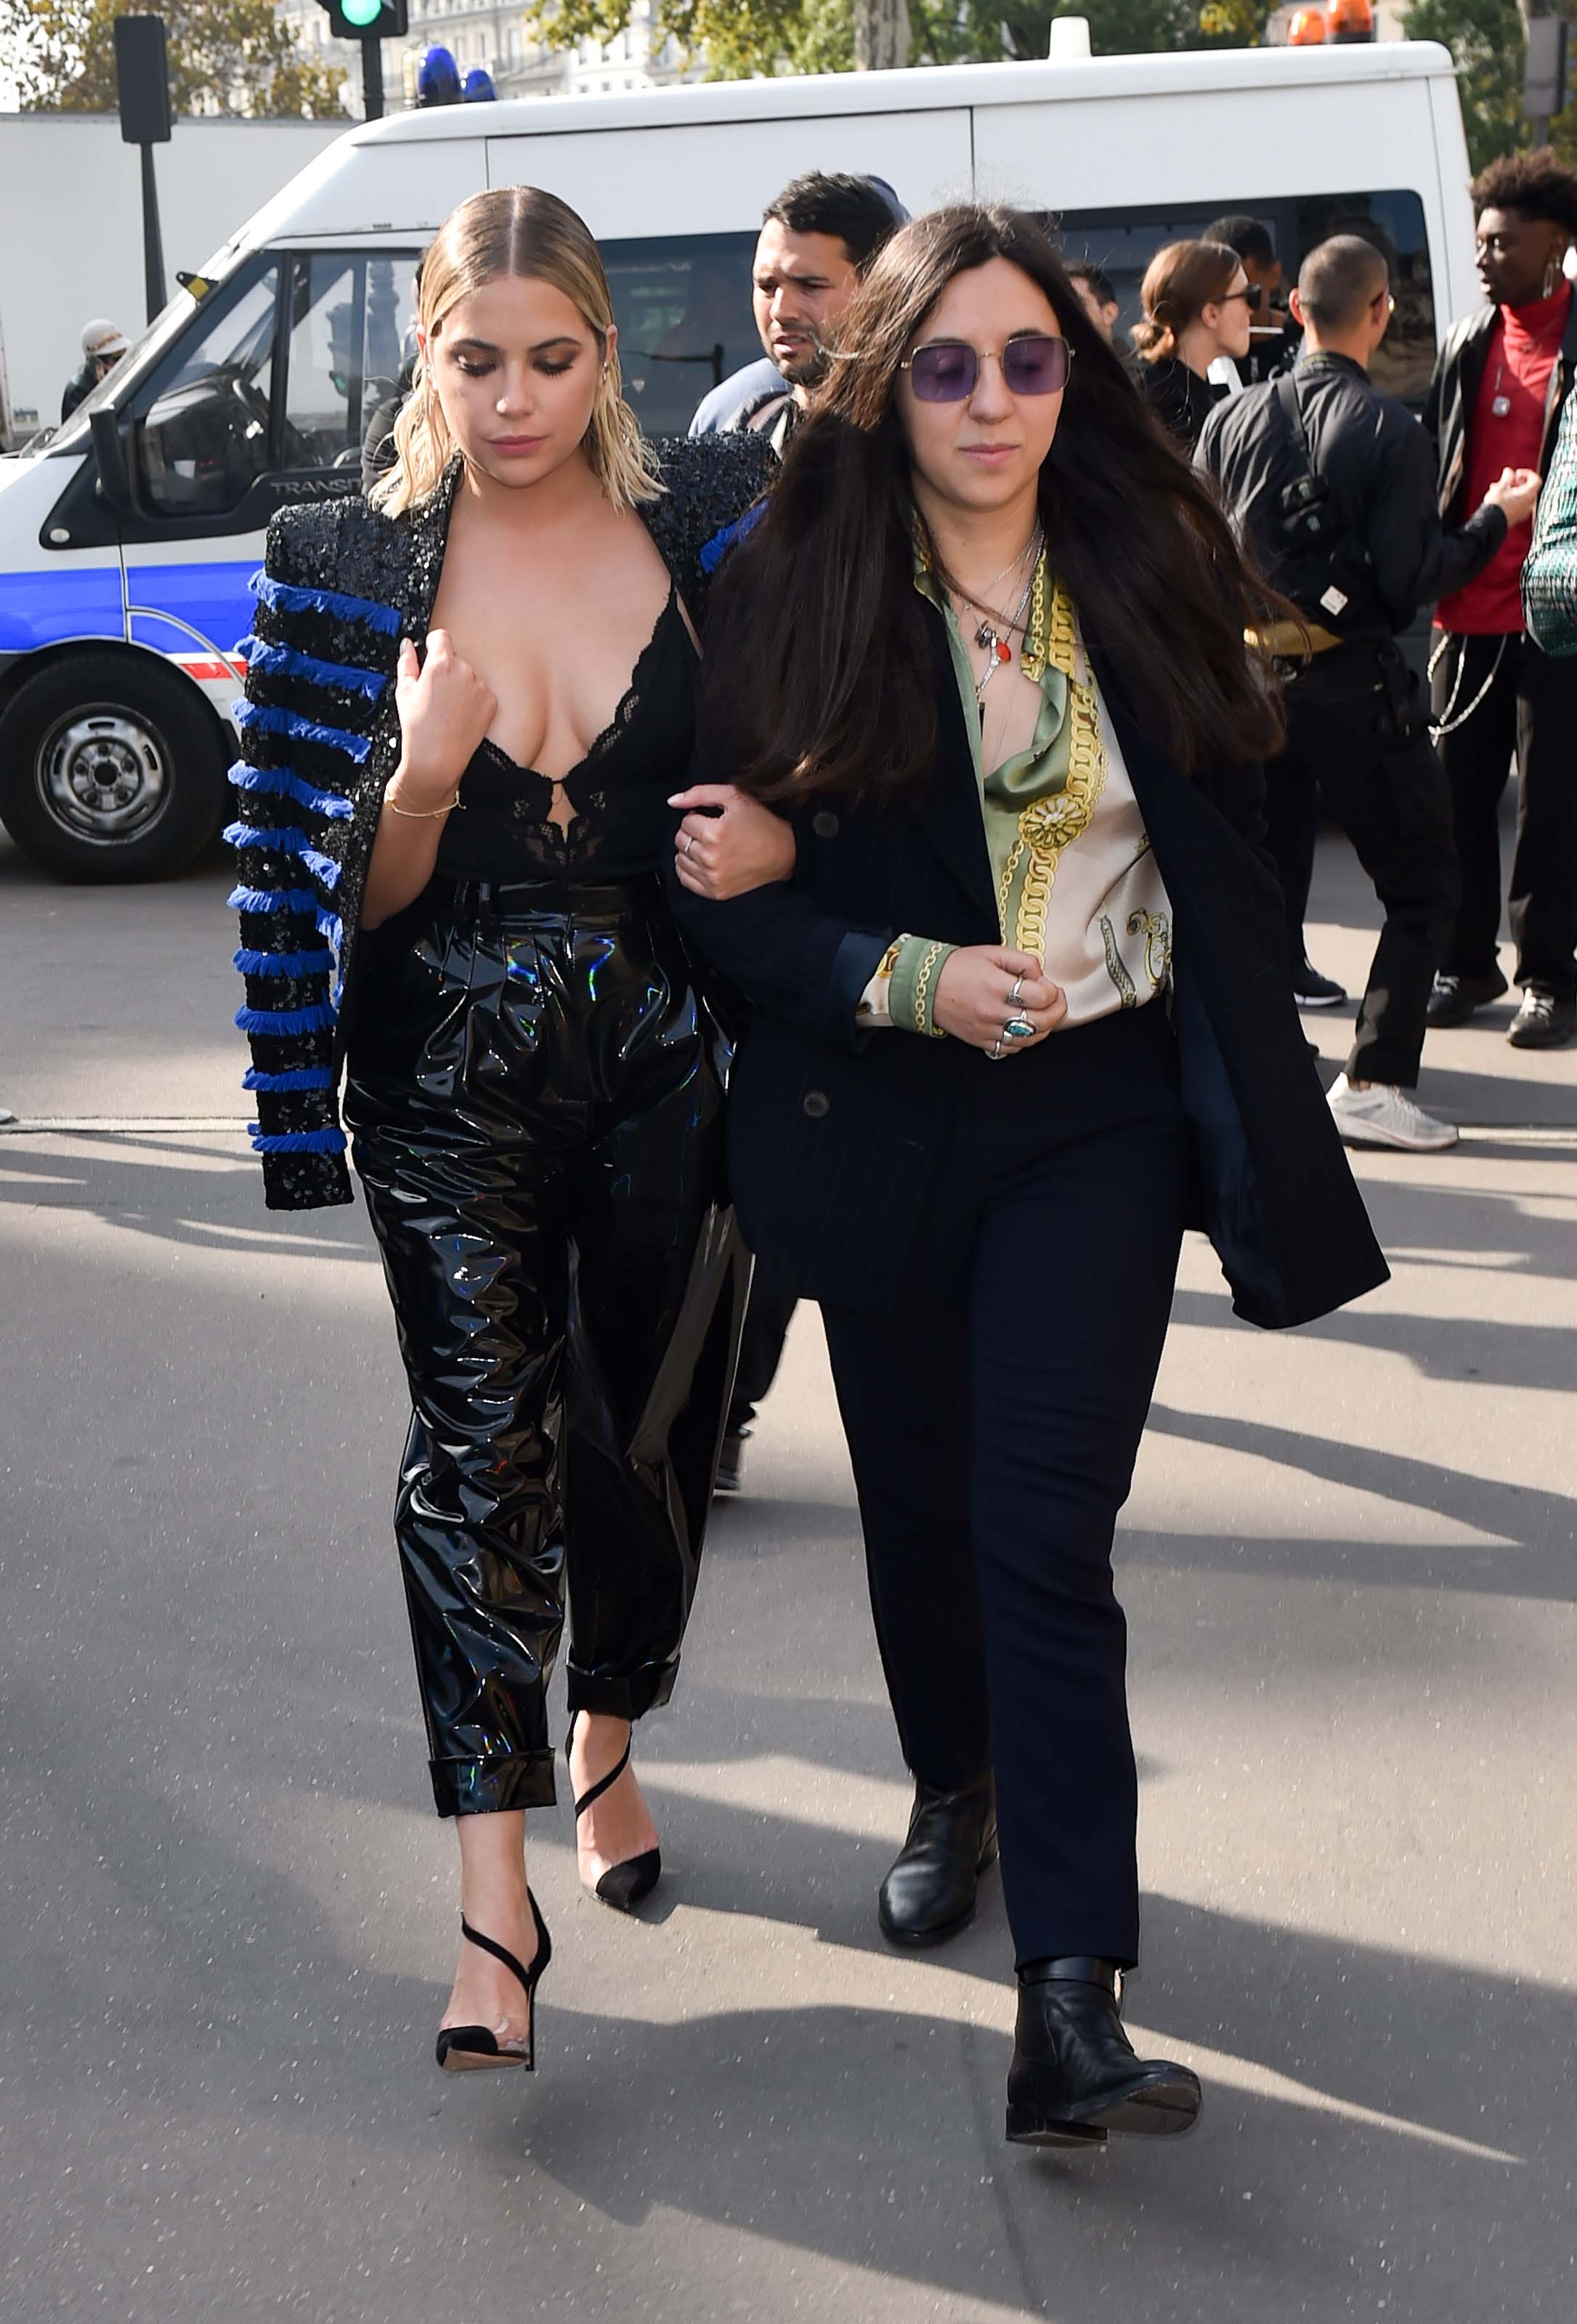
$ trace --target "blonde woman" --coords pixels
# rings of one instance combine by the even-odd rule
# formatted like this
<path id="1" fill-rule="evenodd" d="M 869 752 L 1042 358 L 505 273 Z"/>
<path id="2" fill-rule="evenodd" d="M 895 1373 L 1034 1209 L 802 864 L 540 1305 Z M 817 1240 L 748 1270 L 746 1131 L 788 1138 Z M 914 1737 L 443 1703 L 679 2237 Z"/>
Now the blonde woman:
<path id="1" fill-rule="evenodd" d="M 1144 397 L 1167 430 L 1191 455 L 1218 393 L 1208 380 L 1210 366 L 1218 358 L 1243 359 L 1250 350 L 1252 317 L 1263 300 L 1261 289 L 1250 283 L 1239 254 L 1225 244 L 1202 240 L 1176 242 L 1160 249 L 1147 270 L 1141 285 L 1142 319 L 1130 333 L 1138 359 L 1137 374 Z"/>
<path id="2" fill-rule="evenodd" d="M 250 659 L 238 785 L 243 969 L 267 1202 L 289 1209 L 351 1199 L 335 1097 L 343 1065 L 353 1157 L 381 1246 L 413 1406 L 395 1516 L 438 1810 L 457 1819 L 463 1939 L 437 2056 L 447 2070 L 533 2063 L 533 1994 L 550 1945 L 526 1878 L 523 1812 L 555 1798 L 545 1695 L 568 1604 L 568 1754 L 583 1881 L 608 1904 L 630 1910 L 659 1877 L 658 1839 L 629 1762 L 631 1723 L 670 1694 L 693 1592 L 744 1283 L 723 1180 L 721 1044 L 662 899 L 658 876 L 691 747 L 698 623 L 717 542 L 762 488 L 771 454 L 751 437 L 647 447 L 622 398 L 607 281 L 585 224 L 551 194 L 519 188 L 477 195 L 447 219 L 423 263 L 415 384 L 395 428 L 398 457 L 372 498 L 289 512 L 272 526 Z M 705 855 L 724 891 L 788 875 L 793 837 L 770 810 L 719 789 Z"/>

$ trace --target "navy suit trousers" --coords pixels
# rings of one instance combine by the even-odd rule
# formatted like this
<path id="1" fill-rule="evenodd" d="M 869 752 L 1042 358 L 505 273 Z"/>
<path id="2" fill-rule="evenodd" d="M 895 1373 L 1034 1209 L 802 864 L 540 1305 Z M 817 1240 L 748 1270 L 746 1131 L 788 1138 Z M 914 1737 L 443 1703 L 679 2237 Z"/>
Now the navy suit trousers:
<path id="1" fill-rule="evenodd" d="M 1111 1556 L 1116 1518 L 1128 1493 L 1168 1321 L 1185 1204 L 1187 1149 L 1172 1031 L 1159 1000 L 995 1062 L 973 1052 L 950 1114 L 914 1262 L 898 1314 L 878 1318 L 825 1304 L 825 1332 L 859 1495 L 878 1637 L 906 1760 L 925 1783 L 951 1789 L 995 1768 L 1005 1898 L 1018 1960 L 1089 1952 L 1130 1965 L 1138 1959 L 1137 1783 L 1126 1701 L 1126 1623 L 1114 1590 Z"/>

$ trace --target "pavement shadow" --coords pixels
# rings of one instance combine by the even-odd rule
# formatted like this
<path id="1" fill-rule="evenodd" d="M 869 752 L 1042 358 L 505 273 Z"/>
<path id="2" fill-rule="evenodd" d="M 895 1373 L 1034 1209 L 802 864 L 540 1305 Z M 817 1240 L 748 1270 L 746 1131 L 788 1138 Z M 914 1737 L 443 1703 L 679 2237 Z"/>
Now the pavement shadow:
<path id="1" fill-rule="evenodd" d="M 61 1929 L 37 1891 L 24 1891 L 0 1933 L 14 2010 L 7 2069 L 27 2088 L 46 2078 L 59 2116 L 156 2126 L 161 2156 L 187 2154 L 182 2188 L 208 2190 L 258 2160 L 244 2143 L 263 2136 L 287 2169 L 290 2141 L 391 2177 L 447 2158 L 466 2189 L 463 2215 L 448 2222 L 447 2261 L 466 2270 L 469 2314 L 504 2315 L 505 2270 L 561 2220 L 584 2240 L 602 2223 L 654 2229 L 664 2218 L 749 2231 L 789 2270 L 798 2253 L 934 2293 L 1060 2319 L 1106 2313 L 1120 2249 L 1126 2316 L 1167 2319 L 1181 2253 L 1224 2324 L 1351 2314 L 1354 2295 L 1404 2292 L 1393 2312 L 1453 2320 L 1499 2315 L 1499 2270 L 1546 2284 L 1554 2316 L 1571 2257 L 1564 2153 L 1547 2147 L 1550 2068 L 1573 2051 L 1573 1999 L 1553 1987 L 1162 1897 L 1148 1900 L 1150 1969 L 1130 1994 L 1130 2016 L 1157 2048 L 1202 2052 L 1208 2111 L 1194 2138 L 1159 2149 L 1114 2144 L 1103 2156 L 1036 2156 L 1006 2149 L 1000 2125 L 1012 1999 L 1003 1969 L 998 2022 L 983 2024 L 901 1998 L 928 1969 L 894 1961 L 892 2006 L 839 2001 L 831 1958 L 825 2003 L 774 1994 L 774 1953 L 762 1945 L 759 2003 L 709 2008 L 680 1934 L 596 1925 L 598 1982 L 615 1986 L 624 1947 L 660 2014 L 564 2006 L 544 1981 L 538 2075 L 441 2085 L 427 2061 L 444 1983 L 351 1962 L 318 1900 L 102 1751 L 45 1696 L 23 1691 L 6 1704 L 0 1746 L 51 1769 L 57 1845 L 92 1859 L 104 1923 Z M 230 2158 L 212 2146 L 216 2076 L 241 2147 Z M 345 2198 L 335 2185 L 300 2198 L 302 2218 Z M 651 1986 L 651 1946 L 664 1947 L 667 1978 Z M 573 1953 L 576 1928 L 563 1914 L 558 1945 Z M 125 2218 L 129 2256 L 143 2223 Z"/>
<path id="2" fill-rule="evenodd" d="M 1504 1537 L 1501 1543 L 1445 1546 L 1358 1539 L 1299 1542 L 1280 1536 L 1265 1541 L 1183 1533 L 1120 1535 L 1120 1550 L 1130 1554 L 1141 1539 L 1146 1561 L 1199 1570 L 1250 1570 L 1388 1586 L 1471 1591 L 1571 1602 L 1577 1593 L 1570 1552 L 1577 1535 L 1577 1499 L 1531 1486 L 1502 1482 L 1392 1452 L 1245 1419 L 1177 1410 L 1156 1404 L 1147 1425 L 1156 1434 L 1261 1458 L 1308 1476 L 1378 1495 L 1403 1507 Z"/>
<path id="3" fill-rule="evenodd" d="M 83 1133 L 59 1133 L 73 1148 L 62 1155 L 56 1139 L 47 1148 L 31 1134 L 0 1133 L 0 1205 L 47 1211 L 85 1212 L 108 1223 L 161 1242 L 209 1250 L 234 1250 L 239 1238 L 254 1248 L 262 1242 L 300 1256 L 329 1251 L 337 1259 L 378 1259 L 360 1203 L 299 1212 L 271 1212 L 263 1204 L 261 1176 L 241 1126 L 215 1121 L 215 1139 L 207 1143 L 176 1135 L 139 1138 L 133 1133 L 93 1135 L 91 1158 L 82 1153 Z M 219 1148 L 217 1135 L 233 1133 L 233 1144 Z"/>

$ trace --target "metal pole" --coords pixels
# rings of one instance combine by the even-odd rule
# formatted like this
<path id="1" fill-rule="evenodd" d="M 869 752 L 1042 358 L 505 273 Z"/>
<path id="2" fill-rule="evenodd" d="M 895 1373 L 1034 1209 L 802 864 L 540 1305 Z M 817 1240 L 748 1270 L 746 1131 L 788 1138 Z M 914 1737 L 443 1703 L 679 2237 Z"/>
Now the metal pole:
<path id="1" fill-rule="evenodd" d="M 363 35 L 361 43 L 364 117 L 369 121 L 383 117 L 384 109 L 381 41 L 374 32 Z"/>
<path id="2" fill-rule="evenodd" d="M 151 323 L 166 304 L 166 290 L 152 144 L 145 142 L 140 145 L 147 320 Z"/>

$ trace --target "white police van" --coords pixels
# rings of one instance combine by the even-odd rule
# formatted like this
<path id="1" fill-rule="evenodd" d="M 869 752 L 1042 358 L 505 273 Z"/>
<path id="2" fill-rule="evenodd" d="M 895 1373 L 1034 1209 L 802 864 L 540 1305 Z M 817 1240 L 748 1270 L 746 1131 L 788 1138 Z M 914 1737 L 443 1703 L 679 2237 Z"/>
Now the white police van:
<path id="1" fill-rule="evenodd" d="M 703 392 L 759 353 L 750 317 L 749 266 L 761 208 L 789 178 L 812 168 L 880 173 L 914 210 L 974 193 L 1054 213 L 1069 253 L 1102 262 L 1134 316 L 1138 281 L 1155 249 L 1232 210 L 1265 222 L 1290 273 L 1311 244 L 1338 229 L 1369 232 L 1393 254 L 1399 299 L 1381 383 L 1420 398 L 1444 323 L 1478 301 L 1465 148 L 1450 55 L 1431 43 L 1118 57 L 688 87 L 625 97 L 503 104 L 399 115 L 353 129 L 321 153 L 206 265 L 197 296 L 183 290 L 80 412 L 38 451 L 0 463 L 0 818 L 19 845 L 69 878 L 152 878 L 189 863 L 221 824 L 249 586 L 270 513 L 289 502 L 356 492 L 364 420 L 395 378 L 410 314 L 413 268 L 428 237 L 458 200 L 488 185 L 536 182 L 575 205 L 599 237 L 613 286 L 629 392 L 649 433 L 682 433 Z"/>

